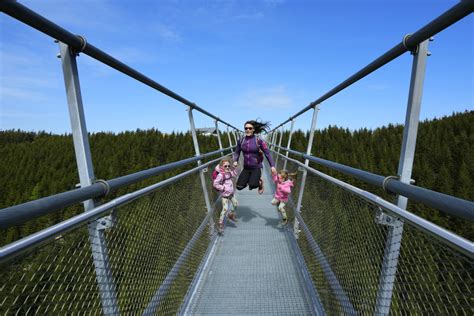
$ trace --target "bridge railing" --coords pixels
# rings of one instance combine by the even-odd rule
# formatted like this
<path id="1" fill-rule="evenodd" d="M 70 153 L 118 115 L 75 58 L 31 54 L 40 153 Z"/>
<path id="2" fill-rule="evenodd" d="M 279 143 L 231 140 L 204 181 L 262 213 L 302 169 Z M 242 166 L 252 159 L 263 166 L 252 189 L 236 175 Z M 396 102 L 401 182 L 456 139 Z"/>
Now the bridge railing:
<path id="1" fill-rule="evenodd" d="M 300 181 L 296 181 L 292 196 L 296 198 L 290 201 L 290 217 L 296 222 L 298 231 L 294 231 L 300 249 L 325 311 L 329 314 L 378 314 L 379 309 L 388 308 L 393 315 L 430 314 L 460 315 L 469 314 L 474 306 L 472 300 L 473 292 L 471 281 L 474 265 L 473 243 L 409 212 L 373 194 L 343 182 L 314 169 L 295 159 L 289 158 L 274 151 L 274 155 L 280 155 L 280 167 L 285 163 L 288 170 L 298 170 L 297 179 L 301 178 L 306 170 L 307 176 L 300 211 L 297 212 L 297 198 L 300 191 Z M 403 223 L 404 231 L 399 255 L 388 261 L 384 260 L 386 244 L 391 242 L 390 227 Z M 385 269 L 387 277 L 393 278 L 390 306 L 380 306 L 384 301 L 380 299 L 380 273 Z"/>
<path id="2" fill-rule="evenodd" d="M 149 315 L 157 313 L 170 314 L 178 310 L 209 246 L 211 239 L 215 237 L 212 227 L 214 212 L 209 213 L 202 192 L 199 172 L 205 168 L 213 168 L 220 157 L 193 169 L 132 193 L 127 194 L 0 249 L 1 267 L 0 310 L 1 314 L 66 314 L 83 313 L 98 314 L 141 313 Z M 89 223 L 98 218 L 98 226 L 91 227 Z M 103 259 L 103 249 L 107 247 L 107 260 Z M 97 237 L 99 231 L 103 234 L 102 238 Z"/>
<path id="3" fill-rule="evenodd" d="M 81 188 L 0 210 L 0 229 L 5 229 L 82 202 L 85 212 L 0 248 L 1 279 L 0 294 L 0 313 L 29 314 L 83 313 L 102 314 L 136 313 L 151 314 L 158 312 L 167 314 L 177 310 L 186 293 L 187 287 L 198 269 L 214 232 L 214 201 L 210 199 L 209 182 L 204 173 L 207 167 L 213 168 L 218 159 L 207 162 L 203 161 L 216 154 L 225 155 L 218 123 L 227 127 L 230 149 L 237 143 L 238 129 L 89 43 L 84 36 L 77 36 L 13 0 L 0 1 L 0 11 L 54 38 L 59 45 L 74 146 Z M 79 53 L 83 53 L 186 105 L 195 152 L 195 157 L 110 180 L 97 180 L 94 173 L 83 106 L 76 58 Z M 194 118 L 194 109 L 213 120 L 220 150 L 201 155 Z M 109 201 L 100 199 L 112 191 L 194 162 L 197 167 L 142 189 L 118 197 Z"/>
<path id="4" fill-rule="evenodd" d="M 267 138 L 274 148 L 280 154 L 285 124 L 291 123 L 287 147 L 290 149 L 293 130 L 296 119 L 309 110 L 313 110 L 308 142 L 306 153 L 299 155 L 304 158 L 304 168 L 298 184 L 299 191 L 295 207 L 295 221 L 294 230 L 298 239 L 300 230 L 299 221 L 302 213 L 303 201 L 308 194 L 305 188 L 307 180 L 310 160 L 332 169 L 345 173 L 364 181 L 381 186 L 386 190 L 397 194 L 395 203 L 399 209 L 406 209 L 409 197 L 452 215 L 473 221 L 474 213 L 473 203 L 414 186 L 410 186 L 414 159 L 426 64 L 426 59 L 429 54 L 428 45 L 431 37 L 472 13 L 474 9 L 474 1 L 465 0 L 458 3 L 426 25 L 412 34 L 405 35 L 402 41 L 385 53 L 295 114 L 272 130 Z M 378 69 L 407 52 L 411 52 L 413 59 L 404 130 L 397 175 L 373 177 L 363 170 L 342 166 L 335 163 L 311 156 L 318 113 L 323 102 Z M 417 283 L 417 278 L 403 270 L 405 261 L 398 263 L 400 255 L 407 254 L 404 242 L 412 236 L 412 227 L 416 222 L 409 221 L 409 226 L 406 230 L 409 237 L 404 237 L 404 221 L 381 207 L 381 214 L 377 217 L 388 223 L 384 233 L 384 243 L 381 262 L 377 275 L 378 285 L 370 285 L 377 290 L 374 314 L 387 315 L 391 312 L 392 302 L 398 305 L 399 282 L 406 274 L 410 275 L 412 282 Z M 468 246 L 455 249 L 472 259 L 462 263 L 467 265 L 464 270 L 459 269 L 459 275 L 472 274 L 472 261 L 473 245 L 467 240 Z M 350 305 L 347 292 L 338 297 L 344 312 L 351 313 L 353 308 L 358 309 L 354 302 Z M 445 294 L 441 303 L 433 301 L 433 305 L 446 306 L 464 306 L 464 302 L 449 302 Z M 432 251 L 427 253 L 427 257 L 419 260 L 442 260 L 447 256 L 429 255 L 441 247 L 437 247 Z M 451 245 L 456 245 L 459 238 L 444 238 Z M 408 243 L 408 250 L 415 249 L 418 245 Z M 417 230 L 425 232 L 422 226 L 417 226 Z M 283 168 L 287 167 L 287 160 L 283 160 Z M 438 236 L 439 231 L 433 235 L 429 234 L 430 238 Z M 288 150 L 284 156 L 288 157 L 292 150 Z M 423 298 L 420 297 L 419 306 L 423 305 Z M 408 255 L 418 256 L 416 251 Z M 319 225 L 324 226 L 325 217 Z M 430 302 L 439 298 L 435 295 Z M 419 238 L 427 243 L 429 239 Z M 321 232 L 327 227 L 319 227 Z M 428 314 L 430 307 L 425 307 Z M 334 279 L 331 273 L 329 280 Z M 405 311 L 401 307 L 400 314 Z M 440 308 L 439 313 L 445 314 Z M 327 268 L 332 266 L 327 262 Z M 466 308 L 461 307 L 461 313 Z M 433 289 L 434 293 L 439 293 Z"/>

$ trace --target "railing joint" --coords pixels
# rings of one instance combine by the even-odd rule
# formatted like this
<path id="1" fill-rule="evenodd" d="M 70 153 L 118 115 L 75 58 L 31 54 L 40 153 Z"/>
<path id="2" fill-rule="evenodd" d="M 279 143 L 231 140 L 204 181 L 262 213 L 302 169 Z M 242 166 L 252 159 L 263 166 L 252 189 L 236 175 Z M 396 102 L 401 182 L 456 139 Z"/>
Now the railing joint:
<path id="1" fill-rule="evenodd" d="M 388 190 L 387 185 L 388 182 L 393 179 L 396 180 L 400 180 L 400 176 L 398 175 L 394 176 L 388 176 L 384 178 L 382 183 L 382 187 L 385 192 L 389 194 L 396 194 L 393 192 Z"/>
<path id="2" fill-rule="evenodd" d="M 75 48 L 72 50 L 75 55 L 78 56 L 80 52 L 83 52 L 86 48 L 88 43 L 85 37 L 80 35 L 76 35 L 78 39 L 79 39 L 81 43 L 81 47 L 79 49 Z"/>
<path id="3" fill-rule="evenodd" d="M 112 228 L 115 226 L 116 222 L 116 219 L 115 208 L 110 215 L 105 216 L 102 218 L 96 220 L 97 225 L 94 227 L 99 231 L 101 231 Z"/>
<path id="4" fill-rule="evenodd" d="M 103 185 L 105 189 L 105 192 L 102 197 L 104 197 L 108 195 L 110 193 L 111 189 L 109 184 L 106 180 L 102 179 L 96 179 L 98 180 L 94 180 L 93 183 L 98 183 Z"/>
<path id="5" fill-rule="evenodd" d="M 378 207 L 378 210 L 375 215 L 375 220 L 376 224 L 394 227 L 399 225 L 400 221 L 399 219 L 384 212 L 383 212 L 382 208 Z"/>
<path id="6" fill-rule="evenodd" d="M 418 51 L 418 45 L 417 45 L 414 47 L 410 47 L 407 42 L 408 40 L 412 35 L 412 33 L 407 33 L 403 38 L 402 43 L 405 48 L 409 51 L 410 51 L 412 55 L 416 54 Z"/>

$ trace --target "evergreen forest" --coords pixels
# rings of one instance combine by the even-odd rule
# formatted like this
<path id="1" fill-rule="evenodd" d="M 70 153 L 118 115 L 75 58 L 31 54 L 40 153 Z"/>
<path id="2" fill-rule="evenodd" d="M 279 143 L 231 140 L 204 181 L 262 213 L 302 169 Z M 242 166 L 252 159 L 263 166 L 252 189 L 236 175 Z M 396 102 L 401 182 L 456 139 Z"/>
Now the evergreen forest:
<path id="1" fill-rule="evenodd" d="M 73 189 L 79 183 L 71 134 L 57 135 L 45 132 L 31 132 L 16 130 L 0 131 L 0 155 L 2 159 L 0 166 L 0 209 Z M 416 185 L 472 201 L 474 197 L 474 110 L 461 113 L 453 113 L 451 116 L 420 122 L 412 177 Z M 122 132 L 117 134 L 104 132 L 90 134 L 89 138 L 96 179 L 110 179 L 194 156 L 194 149 L 190 133 L 163 133 L 155 129 Z M 312 155 L 384 176 L 396 175 L 403 132 L 403 125 L 388 125 L 374 130 L 362 129 L 354 131 L 333 126 L 315 132 Z M 474 239 L 472 225 L 434 210 L 409 202 L 409 208 L 420 215 L 469 239 Z M 79 205 L 67 214 L 63 213 L 46 216 L 36 223 L 28 223 L 1 236 L 0 244 L 4 244 L 35 231 L 42 226 L 51 224 L 82 211 Z M 389 201 L 394 199 L 381 190 L 320 166 L 314 165 L 317 169 L 384 197 Z M 188 169 L 190 165 L 130 186 L 112 194 L 110 198 L 132 191 Z M 308 132 L 298 130 L 293 133 L 291 148 L 301 152 L 306 152 Z M 201 154 L 219 149 L 216 137 L 198 135 Z M 229 147 L 227 134 L 222 134 L 223 147 Z M 288 131 L 283 136 L 282 144 L 286 145 L 288 137 Z"/>
<path id="2" fill-rule="evenodd" d="M 110 260 L 119 295 L 118 300 L 121 311 L 127 313 L 132 306 L 143 310 L 161 284 L 206 215 L 199 177 L 195 174 L 114 210 L 117 224 L 105 233 L 109 241 Z M 67 308 L 70 313 L 80 312 L 85 308 L 92 314 L 100 314 L 100 297 L 95 281 L 87 230 L 83 228 L 58 237 L 56 241 L 32 252 L 28 256 L 16 258 L 10 265 L 2 267 L 0 278 L 7 281 L 0 289 L 0 297 L 4 295 L 4 306 L 0 305 L 0 313 L 6 313 L 9 307 L 22 313 L 32 312 L 46 314 L 57 308 Z M 0 131 L 0 209 L 77 188 L 78 178 L 71 134 L 57 135 L 45 132 L 31 132 L 16 130 Z M 474 197 L 474 110 L 446 117 L 420 122 L 413 175 L 416 185 L 472 201 Z M 89 139 L 96 178 L 107 180 L 195 156 L 191 133 L 163 133 L 155 129 L 110 133 L 91 133 Z M 402 125 L 390 125 L 373 130 L 363 129 L 353 131 L 333 126 L 315 132 L 312 155 L 384 176 L 396 175 L 403 130 Z M 322 223 L 310 214 L 306 218 L 310 226 L 317 227 L 314 236 L 319 234 L 352 236 L 344 242 L 348 250 L 354 243 L 363 249 L 356 260 L 365 264 L 376 279 L 378 270 L 365 254 L 380 251 L 375 241 L 379 236 L 375 229 L 371 236 L 365 227 L 377 228 L 372 217 L 359 215 L 368 225 L 353 230 L 350 225 L 343 226 L 349 231 L 341 230 L 337 221 L 347 220 L 343 201 L 336 201 L 339 193 L 328 198 L 326 188 L 307 185 L 307 190 L 302 203 L 308 207 L 302 212 L 310 212 L 312 202 L 326 203 L 332 219 Z M 174 313 L 179 307 L 209 242 L 207 230 L 201 236 L 195 250 L 179 273 L 159 311 L 162 315 Z M 82 205 L 76 205 L 0 232 L 0 246 L 4 245 L 83 212 Z M 408 205 L 409 210 L 473 241 L 473 224 L 410 201 Z M 181 167 L 118 190 L 106 197 L 105 201 L 163 180 L 196 166 L 196 162 Z M 425 254 L 427 241 L 421 236 L 407 230 L 405 237 L 413 247 L 406 247 L 405 260 L 436 259 Z M 419 275 L 418 271 L 410 271 L 401 275 L 400 283 L 407 287 L 394 298 L 394 309 L 403 311 L 402 302 L 412 298 L 416 301 L 419 290 L 409 277 Z M 344 175 L 312 163 L 312 167 L 393 201 L 394 196 Z M 454 296 L 462 297 L 467 290 L 456 286 L 465 284 L 454 269 L 455 276 L 448 275 L 450 270 L 440 274 L 449 257 L 428 277 L 450 279 L 458 290 Z M 298 130 L 293 133 L 291 148 L 301 152 L 306 152 L 308 132 Z M 216 136 L 198 135 L 201 154 L 219 149 Z M 315 275 L 322 275 L 303 238 L 299 240 L 301 250 L 308 258 L 310 272 Z M 349 261 L 347 274 L 353 282 L 363 282 L 366 271 L 353 271 Z M 325 251 L 339 261 L 349 259 L 343 253 L 326 245 Z M 356 288 L 361 288 L 374 300 L 375 291 L 360 283 Z M 208 171 L 208 188 L 213 202 L 217 196 L 210 186 L 211 178 Z M 223 147 L 229 147 L 228 134 L 222 136 Z M 323 303 L 330 306 L 332 298 L 323 294 Z M 430 248 L 438 256 L 444 255 L 443 249 Z M 325 183 L 313 176 L 307 183 Z M 430 288 L 431 293 L 445 293 L 444 289 Z M 283 133 L 282 144 L 286 145 L 289 134 Z M 359 302 L 357 308 L 364 310 L 370 308 Z M 426 263 L 430 268 L 439 265 L 432 261 Z M 135 295 L 139 290 L 146 295 Z M 403 310 L 409 314 L 416 310 Z M 298 184 L 293 193 L 297 196 Z M 291 162 L 287 168 L 295 168 Z"/>

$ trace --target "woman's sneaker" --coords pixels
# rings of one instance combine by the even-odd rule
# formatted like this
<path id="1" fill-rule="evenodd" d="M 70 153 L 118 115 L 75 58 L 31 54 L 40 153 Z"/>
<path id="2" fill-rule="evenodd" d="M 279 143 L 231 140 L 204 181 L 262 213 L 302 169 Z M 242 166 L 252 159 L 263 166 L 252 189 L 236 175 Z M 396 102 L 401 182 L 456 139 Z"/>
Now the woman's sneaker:
<path id="1" fill-rule="evenodd" d="M 282 221 L 282 225 L 286 225 L 288 222 L 288 218 L 283 218 Z"/>
<path id="2" fill-rule="evenodd" d="M 263 194 L 264 190 L 263 180 L 261 178 L 259 181 L 258 193 L 261 194 Z"/>

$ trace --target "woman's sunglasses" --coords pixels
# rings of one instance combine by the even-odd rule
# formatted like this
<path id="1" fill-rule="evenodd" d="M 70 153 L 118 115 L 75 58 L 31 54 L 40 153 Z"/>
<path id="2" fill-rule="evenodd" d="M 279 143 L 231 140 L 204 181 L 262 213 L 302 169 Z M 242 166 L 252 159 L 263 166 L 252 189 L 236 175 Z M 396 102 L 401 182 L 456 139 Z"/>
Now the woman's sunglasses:
<path id="1" fill-rule="evenodd" d="M 248 130 L 252 130 L 255 128 L 251 127 L 246 127 L 243 129 Z"/>
<path id="2" fill-rule="evenodd" d="M 229 165 L 223 165 L 224 168 L 229 168 L 231 166 Z"/>

